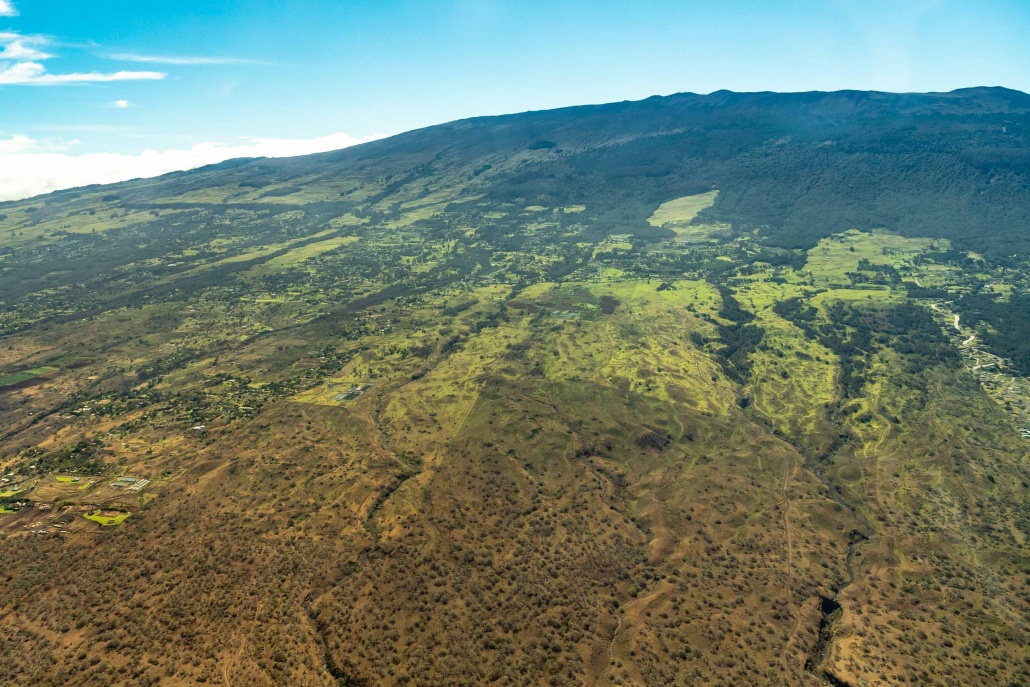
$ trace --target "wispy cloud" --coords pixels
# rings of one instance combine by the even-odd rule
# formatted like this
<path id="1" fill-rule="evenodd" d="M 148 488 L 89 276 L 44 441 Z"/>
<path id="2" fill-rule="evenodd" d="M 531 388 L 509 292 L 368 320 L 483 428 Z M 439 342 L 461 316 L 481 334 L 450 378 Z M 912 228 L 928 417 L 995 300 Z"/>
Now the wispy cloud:
<path id="1" fill-rule="evenodd" d="M 36 127 L 36 129 L 45 131 L 62 133 L 73 132 L 79 133 L 83 132 L 88 133 L 115 134 L 126 134 L 126 130 L 125 126 L 106 124 L 71 124 L 65 125 L 41 125 Z"/>
<path id="2" fill-rule="evenodd" d="M 129 100 L 115 100 L 111 105 L 117 109 L 125 109 L 130 107 Z"/>
<path id="3" fill-rule="evenodd" d="M 0 31 L 0 43 L 5 45 L 15 41 L 31 45 L 46 44 L 51 42 L 50 38 L 46 36 L 37 34 L 24 34 L 14 31 Z"/>
<path id="4" fill-rule="evenodd" d="M 106 59 L 139 63 L 192 66 L 207 65 L 262 64 L 268 63 L 250 59 L 230 57 L 200 56 L 175 56 L 145 55 L 133 53 L 113 53 L 103 55 Z"/>
<path id="5" fill-rule="evenodd" d="M 44 66 L 36 62 L 20 62 L 0 70 L 0 85 L 18 85 L 51 86 L 75 84 L 140 80 L 160 80 L 165 78 L 166 74 L 160 72 L 146 71 L 122 71 L 110 73 L 93 72 L 81 73 L 49 74 Z"/>
<path id="6" fill-rule="evenodd" d="M 105 82 L 140 80 L 158 80 L 166 78 L 166 74 L 154 71 L 83 72 L 56 74 L 49 73 L 41 62 L 54 56 L 44 52 L 41 48 L 52 44 L 49 38 L 37 35 L 24 35 L 10 31 L 0 32 L 0 85 L 18 85 L 51 86 Z M 0 0 L 0 9 L 2 9 L 4 0 Z"/>
<path id="7" fill-rule="evenodd" d="M 0 0 L 0 16 L 5 17 L 11 17 L 18 16 L 19 13 L 10 0 Z"/>
<path id="8" fill-rule="evenodd" d="M 0 201 L 26 198 L 57 190 L 100 183 L 112 183 L 137 178 L 151 177 L 170 172 L 190 169 L 239 157 L 285 157 L 331 151 L 380 138 L 376 136 L 358 138 L 341 132 L 311 139 L 255 138 L 232 144 L 213 142 L 202 143 L 187 149 L 147 150 L 137 155 L 99 153 L 75 155 L 60 151 L 59 145 L 52 141 L 38 141 L 22 135 L 0 140 Z M 73 141 L 62 144 L 66 146 L 78 143 Z"/>

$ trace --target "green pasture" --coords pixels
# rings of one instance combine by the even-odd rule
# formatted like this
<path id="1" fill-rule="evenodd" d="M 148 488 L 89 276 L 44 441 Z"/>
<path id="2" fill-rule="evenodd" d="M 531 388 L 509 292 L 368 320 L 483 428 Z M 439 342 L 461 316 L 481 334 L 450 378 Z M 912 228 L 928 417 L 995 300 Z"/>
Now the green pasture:
<path id="1" fill-rule="evenodd" d="M 131 513 L 126 512 L 120 513 L 116 516 L 112 517 L 103 517 L 99 511 L 83 515 L 86 519 L 98 523 L 103 526 L 115 526 L 120 524 L 130 517 Z"/>

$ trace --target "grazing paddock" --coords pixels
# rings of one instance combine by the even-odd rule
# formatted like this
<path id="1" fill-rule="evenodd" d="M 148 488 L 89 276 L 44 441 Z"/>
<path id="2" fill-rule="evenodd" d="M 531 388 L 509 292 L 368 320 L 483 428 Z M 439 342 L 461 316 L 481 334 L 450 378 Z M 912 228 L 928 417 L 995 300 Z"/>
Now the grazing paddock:
<path id="1" fill-rule="evenodd" d="M 99 510 L 85 514 L 84 518 L 98 523 L 103 526 L 115 526 L 120 524 L 130 517 L 131 513 L 125 512 L 106 510 Z"/>
<path id="2" fill-rule="evenodd" d="M 15 387 L 32 382 L 42 377 L 52 375 L 60 370 L 57 368 L 45 366 L 15 373 L 0 375 L 0 389 L 11 387 Z"/>

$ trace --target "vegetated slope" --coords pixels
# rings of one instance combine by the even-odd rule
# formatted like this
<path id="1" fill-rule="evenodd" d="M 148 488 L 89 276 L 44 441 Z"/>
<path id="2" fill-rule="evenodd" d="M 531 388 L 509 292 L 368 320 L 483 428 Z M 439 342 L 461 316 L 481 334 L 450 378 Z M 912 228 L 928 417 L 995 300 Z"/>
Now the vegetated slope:
<path id="1" fill-rule="evenodd" d="M 603 228 L 620 222 L 644 233 L 644 221 L 657 203 L 700 189 L 719 188 L 722 195 L 710 213 L 713 220 L 768 227 L 768 241 L 790 247 L 809 247 L 822 236 L 848 228 L 886 228 L 909 234 L 953 238 L 964 248 L 990 251 L 1000 257 L 1027 250 L 1028 188 L 1030 95 L 1000 88 L 970 88 L 942 94 L 895 94 L 851 91 L 790 94 L 718 92 L 708 95 L 683 94 L 640 101 L 465 120 L 420 130 L 337 152 L 282 160 L 242 160 L 144 182 L 131 182 L 101 195 L 128 209 L 159 197 L 165 205 L 180 194 L 192 201 L 274 205 L 296 201 L 309 206 L 308 214 L 337 211 L 342 204 L 375 203 L 403 188 L 418 190 L 442 176 L 467 182 L 467 193 L 483 192 L 496 201 L 522 200 L 547 206 L 586 203 Z M 52 214 L 60 214 L 60 200 L 85 193 L 76 191 L 52 195 Z M 363 184 L 375 180 L 374 192 Z"/>
<path id="2" fill-rule="evenodd" d="M 0 526 L 0 682 L 15 684 L 770 684 L 1022 684 L 1028 680 L 1027 443 L 1021 434 L 1030 393 L 1010 323 L 1027 289 L 1027 95 L 1001 89 L 971 89 L 947 94 L 691 94 L 643 101 L 456 122 L 329 154 L 286 160 L 243 160 L 157 179 L 59 193 L 0 207 L 0 376 L 57 368 L 36 385 L 0 390 Z M 104 527 L 82 516 L 99 510 L 120 524 Z"/>

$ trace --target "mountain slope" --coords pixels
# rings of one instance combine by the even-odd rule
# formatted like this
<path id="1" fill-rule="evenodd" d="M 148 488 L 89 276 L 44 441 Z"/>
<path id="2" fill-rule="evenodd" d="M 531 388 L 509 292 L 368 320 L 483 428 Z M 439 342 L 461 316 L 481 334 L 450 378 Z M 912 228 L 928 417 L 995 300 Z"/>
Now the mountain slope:
<path id="1" fill-rule="evenodd" d="M 1028 384 L 1019 312 L 1028 288 L 1028 95 L 1003 89 L 967 89 L 945 94 L 822 93 L 690 95 L 461 121 L 327 154 L 284 160 L 242 160 L 156 179 L 68 191 L 0 206 L 0 539 L 6 582 L 0 586 L 0 682 L 14 684 L 474 685 L 763 684 L 771 685 L 1022 684 L 1028 680 Z"/>

